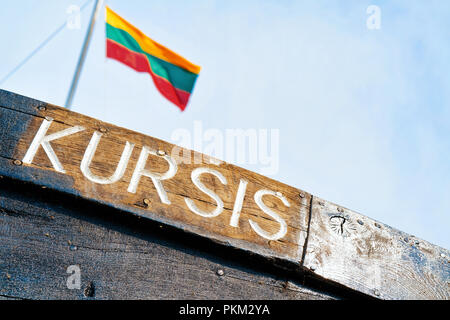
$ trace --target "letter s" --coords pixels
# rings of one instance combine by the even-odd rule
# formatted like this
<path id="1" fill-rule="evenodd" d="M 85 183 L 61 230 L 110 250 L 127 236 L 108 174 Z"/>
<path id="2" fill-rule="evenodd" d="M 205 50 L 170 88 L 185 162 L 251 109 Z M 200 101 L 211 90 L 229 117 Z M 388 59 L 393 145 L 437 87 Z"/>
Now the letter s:
<path id="1" fill-rule="evenodd" d="M 192 171 L 191 175 L 191 179 L 195 186 L 209 196 L 215 200 L 217 204 L 217 206 L 215 210 L 211 212 L 205 212 L 197 208 L 192 199 L 186 198 L 185 199 L 186 204 L 191 211 L 198 215 L 209 218 L 218 216 L 222 213 L 224 205 L 223 202 L 218 195 L 211 190 L 206 187 L 200 180 L 200 175 L 206 173 L 212 174 L 218 178 L 222 184 L 226 185 L 227 181 L 225 177 L 219 172 L 215 170 L 208 168 L 197 168 Z"/>
<path id="2" fill-rule="evenodd" d="M 280 224 L 280 228 L 278 232 L 274 234 L 271 234 L 264 230 L 255 222 L 254 223 L 250 218 L 249 222 L 254 231 L 260 236 L 269 240 L 276 240 L 280 239 L 286 235 L 287 231 L 287 225 L 284 219 L 282 219 L 279 215 L 274 212 L 263 203 L 262 198 L 265 195 L 272 195 L 278 198 L 282 201 L 285 206 L 290 207 L 290 205 L 286 198 L 279 192 L 275 192 L 270 190 L 263 189 L 256 192 L 254 196 L 255 201 L 262 211 L 271 217 L 275 220 Z"/>

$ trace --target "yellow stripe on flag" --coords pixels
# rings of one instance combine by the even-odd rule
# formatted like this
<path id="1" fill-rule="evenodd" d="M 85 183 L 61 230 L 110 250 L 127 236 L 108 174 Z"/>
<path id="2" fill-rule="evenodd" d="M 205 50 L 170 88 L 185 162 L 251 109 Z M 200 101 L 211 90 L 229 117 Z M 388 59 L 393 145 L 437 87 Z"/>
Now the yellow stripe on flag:
<path id="1" fill-rule="evenodd" d="M 162 45 L 156 42 L 148 37 L 141 31 L 132 25 L 113 11 L 108 7 L 106 5 L 106 23 L 114 27 L 122 30 L 130 34 L 138 43 L 142 49 L 149 54 L 163 60 L 180 67 L 188 70 L 196 74 L 200 72 L 200 67 L 190 62 L 181 56 Z"/>

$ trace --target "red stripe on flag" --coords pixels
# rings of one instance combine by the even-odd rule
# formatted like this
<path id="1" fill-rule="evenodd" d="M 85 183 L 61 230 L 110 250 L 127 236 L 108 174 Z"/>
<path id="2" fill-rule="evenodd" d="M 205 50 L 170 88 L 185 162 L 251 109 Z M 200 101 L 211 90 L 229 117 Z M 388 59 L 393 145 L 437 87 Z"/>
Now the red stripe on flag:
<path id="1" fill-rule="evenodd" d="M 128 66 L 138 72 L 145 72 L 150 74 L 155 85 L 162 95 L 177 106 L 183 111 L 186 107 L 190 96 L 191 95 L 187 92 L 176 88 L 166 80 L 154 74 L 151 69 L 148 59 L 144 54 L 135 52 L 128 49 L 112 40 L 107 39 L 107 57 L 114 59 Z"/>

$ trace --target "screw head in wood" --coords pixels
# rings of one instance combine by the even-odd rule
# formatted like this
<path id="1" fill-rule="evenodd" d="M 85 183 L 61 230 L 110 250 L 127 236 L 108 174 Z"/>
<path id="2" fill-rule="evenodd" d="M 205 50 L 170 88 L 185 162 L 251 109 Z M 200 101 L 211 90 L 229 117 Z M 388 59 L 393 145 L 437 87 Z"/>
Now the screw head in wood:
<path id="1" fill-rule="evenodd" d="M 216 270 L 218 271 L 216 272 L 218 276 L 223 276 L 224 275 L 224 271 L 222 269 L 218 269 L 220 270 Z"/>
<path id="2" fill-rule="evenodd" d="M 299 196 L 300 198 L 304 198 L 305 196 L 305 194 L 304 193 L 300 193 Z"/>
<path id="3" fill-rule="evenodd" d="M 102 133 L 106 133 L 107 131 L 107 129 L 103 127 L 102 127 L 98 130 Z"/>
<path id="4" fill-rule="evenodd" d="M 13 162 L 15 166 L 16 165 L 18 166 L 22 165 L 22 161 L 18 160 L 14 160 Z"/>
<path id="5" fill-rule="evenodd" d="M 40 106 L 39 105 L 38 110 L 43 111 L 47 110 L 48 109 L 44 106 Z"/>
<path id="6" fill-rule="evenodd" d="M 144 198 L 146 199 L 143 199 L 143 203 L 148 206 L 149 206 L 151 202 L 148 198 Z"/>
<path id="7" fill-rule="evenodd" d="M 166 152 L 162 150 L 158 150 L 157 153 L 159 156 L 163 156 L 166 155 Z"/>
<path id="8" fill-rule="evenodd" d="M 380 296 L 380 292 L 376 289 L 374 291 L 375 296 Z"/>

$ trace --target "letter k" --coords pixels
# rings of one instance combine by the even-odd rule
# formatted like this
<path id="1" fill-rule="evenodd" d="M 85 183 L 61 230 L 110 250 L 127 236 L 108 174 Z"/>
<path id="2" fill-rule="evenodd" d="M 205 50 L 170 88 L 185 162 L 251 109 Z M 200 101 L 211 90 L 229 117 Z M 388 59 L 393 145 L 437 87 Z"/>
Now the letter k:
<path id="1" fill-rule="evenodd" d="M 81 131 L 85 130 L 85 128 L 80 126 L 74 126 L 52 134 L 45 136 L 53 120 L 52 118 L 44 119 L 30 146 L 23 159 L 22 162 L 27 164 L 31 164 L 38 149 L 41 144 L 53 166 L 56 171 L 63 173 L 65 173 L 65 171 L 49 142 Z"/>

